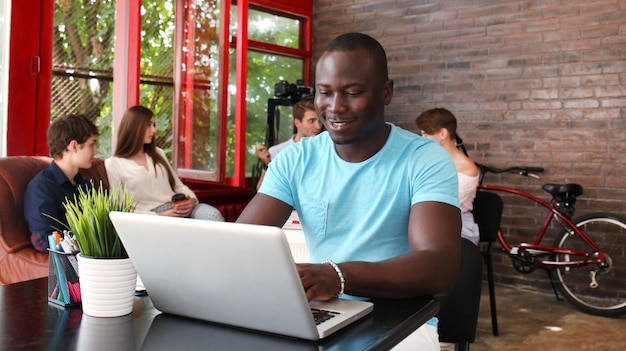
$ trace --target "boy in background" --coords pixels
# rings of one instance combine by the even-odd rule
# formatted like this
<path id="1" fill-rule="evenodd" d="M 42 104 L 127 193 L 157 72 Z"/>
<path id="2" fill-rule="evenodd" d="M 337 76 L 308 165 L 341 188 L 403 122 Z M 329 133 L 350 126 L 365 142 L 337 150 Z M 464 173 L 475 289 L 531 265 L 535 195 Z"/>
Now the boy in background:
<path id="1" fill-rule="evenodd" d="M 70 115 L 56 119 L 48 128 L 47 138 L 50 155 L 53 159 L 49 167 L 41 171 L 29 182 L 24 195 L 24 214 L 31 233 L 31 241 L 36 250 L 46 253 L 49 246 L 47 238 L 56 228 L 63 228 L 55 220 L 44 215 L 48 215 L 61 221 L 66 224 L 64 202 L 68 199 L 72 201 L 80 186 L 87 191 L 91 186 L 91 182 L 78 173 L 80 168 L 90 168 L 94 157 L 97 153 L 96 143 L 99 132 L 95 124 L 83 115 Z"/>

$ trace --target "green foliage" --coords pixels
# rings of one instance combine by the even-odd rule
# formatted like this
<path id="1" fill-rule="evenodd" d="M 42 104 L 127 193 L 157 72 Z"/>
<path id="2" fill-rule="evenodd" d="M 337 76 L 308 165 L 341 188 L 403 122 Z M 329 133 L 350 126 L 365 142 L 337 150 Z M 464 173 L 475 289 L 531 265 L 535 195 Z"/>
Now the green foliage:
<path id="1" fill-rule="evenodd" d="M 127 258 L 128 255 L 109 217 L 111 211 L 133 212 L 135 206 L 134 197 L 125 187 L 120 189 L 104 190 L 101 186 L 97 187 L 92 185 L 91 189 L 85 191 L 81 186 L 78 196 L 74 195 L 74 200 L 64 203 L 69 230 L 76 238 L 83 256 L 101 258 Z"/>

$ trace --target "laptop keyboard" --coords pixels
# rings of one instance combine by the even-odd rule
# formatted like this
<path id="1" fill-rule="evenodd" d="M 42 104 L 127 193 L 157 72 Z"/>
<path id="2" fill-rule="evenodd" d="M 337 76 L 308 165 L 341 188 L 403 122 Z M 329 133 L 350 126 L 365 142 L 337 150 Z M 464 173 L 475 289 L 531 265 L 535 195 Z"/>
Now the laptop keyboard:
<path id="1" fill-rule="evenodd" d="M 340 314 L 340 313 L 335 311 L 325 310 L 315 308 L 311 308 L 311 311 L 313 315 L 316 325 L 318 325 Z"/>

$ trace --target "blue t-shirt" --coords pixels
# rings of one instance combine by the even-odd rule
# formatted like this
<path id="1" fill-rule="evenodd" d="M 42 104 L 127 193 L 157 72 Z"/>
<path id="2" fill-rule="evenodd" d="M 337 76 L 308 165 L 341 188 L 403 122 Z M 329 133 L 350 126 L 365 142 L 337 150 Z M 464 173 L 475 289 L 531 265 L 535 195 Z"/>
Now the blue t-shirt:
<path id="1" fill-rule="evenodd" d="M 46 252 L 48 248 L 48 235 L 52 233 L 57 228 L 63 229 L 65 227 L 54 220 L 43 215 L 45 213 L 61 221 L 67 225 L 63 203 L 67 199 L 74 200 L 74 194 L 78 194 L 78 187 L 82 185 L 85 190 L 91 188 L 91 182 L 78 173 L 74 179 L 76 185 L 73 185 L 67 177 L 53 160 L 48 168 L 44 169 L 37 174 L 28 184 L 24 194 L 24 215 L 29 227 L 31 234 L 31 241 L 36 250 Z"/>
<path id="2" fill-rule="evenodd" d="M 425 201 L 437 201 L 459 207 L 456 169 L 448 152 L 434 142 L 391 124 L 391 131 L 383 148 L 371 158 L 359 163 L 346 162 L 338 156 L 329 134 L 324 132 L 317 136 L 306 138 L 284 150 L 271 162 L 259 192 L 276 198 L 292 206 L 297 210 L 304 232 L 311 262 L 320 262 L 328 258 L 337 262 L 354 261 L 378 261 L 401 255 L 409 252 L 408 229 L 409 214 L 413 204 Z"/>

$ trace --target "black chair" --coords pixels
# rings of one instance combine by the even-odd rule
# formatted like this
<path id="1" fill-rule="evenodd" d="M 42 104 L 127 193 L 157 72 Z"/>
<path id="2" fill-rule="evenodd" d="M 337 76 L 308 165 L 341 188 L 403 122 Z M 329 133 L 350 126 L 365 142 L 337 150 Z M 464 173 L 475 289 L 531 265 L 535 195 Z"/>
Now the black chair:
<path id="1" fill-rule="evenodd" d="M 498 233 L 503 210 L 503 202 L 500 196 L 492 192 L 482 191 L 478 191 L 475 199 L 473 203 L 473 214 L 480 231 L 480 243 L 486 243 L 486 249 L 482 251 L 483 259 L 487 267 L 489 295 L 490 301 L 490 306 L 492 325 L 492 332 L 494 336 L 499 336 L 498 328 L 496 306 L 493 271 L 493 263 L 491 254 L 493 245 L 497 240 Z"/>
<path id="2" fill-rule="evenodd" d="M 455 351 L 468 351 L 470 345 L 475 339 L 482 284 L 482 256 L 479 248 L 467 239 L 461 238 L 461 253 L 460 268 L 457 280 L 451 293 L 444 297 L 439 297 L 440 309 L 437 316 L 439 319 L 438 329 L 440 342 L 455 343 Z"/>

